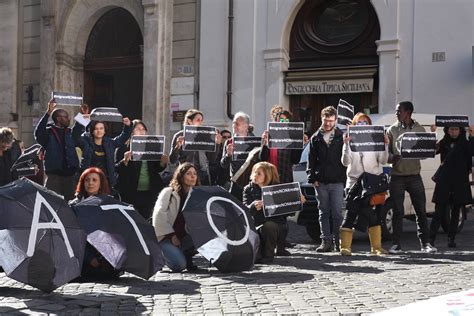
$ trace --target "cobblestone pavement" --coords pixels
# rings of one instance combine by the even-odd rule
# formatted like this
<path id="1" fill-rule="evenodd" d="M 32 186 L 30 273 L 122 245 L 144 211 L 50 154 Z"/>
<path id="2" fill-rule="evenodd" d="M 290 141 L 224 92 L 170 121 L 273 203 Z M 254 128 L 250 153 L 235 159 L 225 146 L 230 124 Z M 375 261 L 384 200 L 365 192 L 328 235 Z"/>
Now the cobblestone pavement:
<path id="1" fill-rule="evenodd" d="M 290 228 L 290 240 L 299 244 L 291 250 L 293 257 L 278 257 L 273 265 L 259 265 L 251 272 L 232 274 L 221 274 L 216 269 L 208 267 L 203 259 L 197 258 L 196 263 L 202 268 L 196 273 L 170 273 L 165 271 L 158 273 L 150 280 L 143 280 L 127 274 L 111 284 L 93 283 L 69 283 L 49 295 L 10 279 L 0 273 L 0 314 L 58 314 L 107 315 L 149 313 L 166 314 L 298 314 L 351 315 L 368 314 L 444 294 L 474 288 L 474 219 L 469 219 L 457 240 L 459 250 L 453 251 L 446 249 L 446 234 L 441 234 L 438 238 L 439 253 L 428 255 L 420 252 L 414 223 L 406 221 L 403 248 L 408 252 L 394 256 L 375 257 L 368 254 L 369 243 L 366 235 L 356 234 L 353 248 L 355 255 L 351 257 L 342 257 L 336 253 L 315 254 L 316 245 L 310 242 L 303 228 L 292 224 Z"/>

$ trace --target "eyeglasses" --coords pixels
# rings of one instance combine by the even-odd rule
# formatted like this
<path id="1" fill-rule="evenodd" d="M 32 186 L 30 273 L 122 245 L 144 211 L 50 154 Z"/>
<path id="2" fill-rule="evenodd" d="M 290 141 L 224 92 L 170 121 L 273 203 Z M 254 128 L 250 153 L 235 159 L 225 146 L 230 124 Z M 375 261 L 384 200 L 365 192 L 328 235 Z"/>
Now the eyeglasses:
<path id="1" fill-rule="evenodd" d="M 366 121 L 359 121 L 355 124 L 358 125 L 360 126 L 361 125 L 368 125 L 370 124 Z"/>
<path id="2" fill-rule="evenodd" d="M 280 122 L 289 122 L 289 119 L 288 118 L 284 119 L 286 118 L 280 118 Z"/>

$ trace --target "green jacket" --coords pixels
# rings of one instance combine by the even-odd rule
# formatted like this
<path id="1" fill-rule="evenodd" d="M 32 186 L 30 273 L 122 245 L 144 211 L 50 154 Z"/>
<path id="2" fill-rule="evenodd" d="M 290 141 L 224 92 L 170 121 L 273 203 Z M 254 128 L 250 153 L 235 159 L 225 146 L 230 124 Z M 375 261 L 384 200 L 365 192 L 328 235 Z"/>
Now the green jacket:
<path id="1" fill-rule="evenodd" d="M 400 155 L 401 141 L 403 134 L 409 132 L 426 132 L 424 127 L 423 127 L 417 122 L 414 119 L 412 124 L 403 128 L 400 122 L 397 122 L 390 126 L 387 132 L 390 141 L 389 146 L 389 155 Z M 420 174 L 421 166 L 419 159 L 405 159 L 401 158 L 396 164 L 392 164 L 392 170 L 391 174 L 394 175 L 406 176 L 411 175 L 416 175 Z"/>

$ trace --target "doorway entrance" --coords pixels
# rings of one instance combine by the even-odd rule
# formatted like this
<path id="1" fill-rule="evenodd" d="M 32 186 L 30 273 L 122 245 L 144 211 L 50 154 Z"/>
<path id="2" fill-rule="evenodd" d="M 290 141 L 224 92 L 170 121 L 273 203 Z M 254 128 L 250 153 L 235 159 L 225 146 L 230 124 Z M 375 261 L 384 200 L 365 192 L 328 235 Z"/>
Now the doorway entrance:
<path id="1" fill-rule="evenodd" d="M 285 74 L 286 91 L 290 101 L 290 109 L 293 113 L 296 120 L 305 121 L 307 132 L 315 132 L 321 124 L 320 113 L 323 108 L 330 105 L 336 107 L 341 98 L 354 106 L 355 112 L 378 113 L 378 70 L 379 60 L 376 42 L 380 37 L 380 26 L 374 9 L 369 0 L 306 0 L 298 12 L 293 23 L 290 35 L 290 60 L 288 70 Z M 338 88 L 330 92 L 324 89 L 327 84 Z M 290 84 L 293 88 L 298 85 L 299 89 L 288 89 Z"/>
<path id="2" fill-rule="evenodd" d="M 84 64 L 84 100 L 92 109 L 98 107 L 117 107 L 123 116 L 131 119 L 142 118 L 143 70 L 143 38 L 139 26 L 134 18 L 127 10 L 120 8 L 114 8 L 103 15 L 94 26 L 89 36 L 86 48 Z M 109 134 L 114 135 L 118 134 L 121 130 L 120 124 L 112 124 L 109 128 Z"/>

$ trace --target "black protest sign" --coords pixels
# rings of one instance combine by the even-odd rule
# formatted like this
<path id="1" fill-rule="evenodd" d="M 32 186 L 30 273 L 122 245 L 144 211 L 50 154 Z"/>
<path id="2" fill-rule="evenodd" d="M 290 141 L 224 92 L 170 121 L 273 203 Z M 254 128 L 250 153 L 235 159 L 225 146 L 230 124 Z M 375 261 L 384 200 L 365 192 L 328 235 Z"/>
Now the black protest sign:
<path id="1" fill-rule="evenodd" d="M 161 159 L 161 156 L 164 152 L 165 140 L 165 136 L 159 135 L 137 135 L 131 137 L 131 142 L 130 149 L 132 153 L 132 160 L 137 161 L 157 161 Z"/>
<path id="2" fill-rule="evenodd" d="M 216 145 L 215 141 L 216 135 L 216 128 L 207 126 L 196 126 L 184 125 L 184 141 L 183 150 L 188 151 L 205 151 L 212 152 L 216 151 Z"/>
<path id="3" fill-rule="evenodd" d="M 304 122 L 269 122 L 267 127 L 268 133 L 268 148 L 289 149 L 302 149 L 304 144 L 303 140 L 304 134 Z"/>
<path id="4" fill-rule="evenodd" d="M 23 166 L 16 168 L 15 172 L 16 171 L 18 178 L 23 177 L 33 176 L 37 174 L 38 167 L 35 165 L 31 165 L 33 166 Z"/>
<path id="5" fill-rule="evenodd" d="M 440 116 L 436 115 L 435 118 L 435 125 L 439 127 L 468 127 L 469 125 L 469 117 L 467 116 L 460 116 L 456 115 L 446 116 Z"/>
<path id="6" fill-rule="evenodd" d="M 343 125 L 351 124 L 352 121 L 354 116 L 354 106 L 348 103 L 347 101 L 340 99 L 337 108 L 337 123 Z"/>
<path id="7" fill-rule="evenodd" d="M 384 134 L 384 126 L 378 126 L 367 125 L 363 126 L 349 126 L 350 145 L 351 151 L 356 152 L 374 152 L 385 151 Z"/>
<path id="8" fill-rule="evenodd" d="M 90 120 L 93 121 L 115 122 L 122 122 L 123 118 L 121 113 L 119 112 L 117 108 L 107 107 L 99 107 L 92 110 L 90 116 Z"/>
<path id="9" fill-rule="evenodd" d="M 262 188 L 262 198 L 264 213 L 265 217 L 271 217 L 281 215 L 289 214 L 293 213 L 302 209 L 301 197 L 301 193 L 300 186 L 298 182 L 294 182 L 292 183 L 288 183 L 276 185 L 267 186 Z"/>
<path id="10" fill-rule="evenodd" d="M 52 93 L 52 97 L 54 100 L 58 105 L 77 106 L 81 106 L 83 101 L 83 98 L 81 94 L 69 93 L 53 91 Z"/>
<path id="11" fill-rule="evenodd" d="M 436 133 L 414 133 L 411 132 L 402 134 L 401 147 L 401 157 L 407 159 L 418 159 L 431 158 L 435 157 L 436 151 Z"/>
<path id="12" fill-rule="evenodd" d="M 246 160 L 248 155 L 251 150 L 257 147 L 261 146 L 261 137 L 251 136 L 234 136 L 233 139 L 233 143 L 234 147 L 233 156 L 232 160 Z"/>

